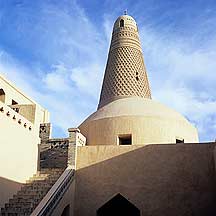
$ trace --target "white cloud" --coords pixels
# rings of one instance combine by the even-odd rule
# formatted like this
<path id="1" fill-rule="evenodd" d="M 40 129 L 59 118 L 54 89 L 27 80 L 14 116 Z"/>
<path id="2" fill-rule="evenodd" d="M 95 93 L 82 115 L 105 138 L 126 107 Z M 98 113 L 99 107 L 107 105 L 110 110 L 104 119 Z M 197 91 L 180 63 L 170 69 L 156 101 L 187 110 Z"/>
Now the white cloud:
<path id="1" fill-rule="evenodd" d="M 43 22 L 39 23 L 35 27 L 34 37 L 30 35 L 33 39 L 38 36 L 37 43 L 31 45 L 36 47 L 35 54 L 43 59 L 49 57 L 52 63 L 49 69 L 45 68 L 39 64 L 34 67 L 18 61 L 2 49 L 0 49 L 0 69 L 1 73 L 6 73 L 7 77 L 26 93 L 49 110 L 51 113 L 51 120 L 54 126 L 60 128 L 66 135 L 68 127 L 76 127 L 91 113 L 96 109 L 104 69 L 106 52 L 105 48 L 106 40 L 98 32 L 95 27 L 84 14 L 83 10 L 78 7 L 73 7 L 74 14 L 67 13 L 67 10 L 61 10 L 55 7 L 49 7 L 42 13 L 40 18 Z M 52 25 L 53 19 L 56 20 L 55 26 Z M 52 18 L 51 14 L 56 14 L 55 18 Z M 59 136 L 54 130 L 54 135 Z M 49 60 L 47 63 L 50 64 Z"/>
<path id="2" fill-rule="evenodd" d="M 33 76 L 34 72 L 28 68 L 19 63 L 11 57 L 5 52 L 1 52 L 4 53 L 4 57 L 0 58 L 0 73 L 6 76 L 10 80 L 18 87 L 29 96 L 46 108 L 51 112 L 51 121 L 54 127 L 62 128 L 62 132 L 60 136 L 64 136 L 67 134 L 67 128 L 72 127 L 78 126 L 81 121 L 88 115 L 88 111 L 84 108 L 88 107 L 92 113 L 94 107 L 90 102 L 86 107 L 87 99 L 89 98 L 86 98 L 86 102 L 81 103 L 80 100 L 81 97 L 79 91 L 71 84 L 71 80 L 66 78 L 67 74 L 70 75 L 71 71 L 66 69 L 62 63 L 53 67 L 53 71 L 47 74 L 42 78 Z M 54 135 L 58 136 L 60 135 L 56 134 L 54 129 Z M 85 101 L 85 97 L 83 97 L 84 102 Z"/>
<path id="3" fill-rule="evenodd" d="M 34 77 L 31 77 L 31 73 L 28 68 L 21 64 L 15 59 L 6 52 L 4 50 L 0 49 L 0 73 L 6 77 L 7 79 L 16 84 L 16 86 L 26 92 L 28 92 L 29 95 L 33 96 L 34 94 L 33 88 L 32 84 L 33 84 L 35 80 Z"/>
<path id="4" fill-rule="evenodd" d="M 28 27 L 32 23 L 22 23 L 23 30 L 28 37 L 21 35 L 17 35 L 18 39 L 23 37 L 24 41 L 17 41 L 17 46 L 25 44 L 25 49 L 37 56 L 41 61 L 36 67 L 30 66 L 17 60 L 0 48 L 0 72 L 6 73 L 7 77 L 37 101 L 47 107 L 51 113 L 52 123 L 66 132 L 68 127 L 77 126 L 87 116 L 96 109 L 99 96 L 103 73 L 107 58 L 107 54 L 111 37 L 112 28 L 115 17 L 108 14 L 104 14 L 104 19 L 99 28 L 94 25 L 86 15 L 84 10 L 74 3 L 72 7 L 65 7 L 59 8 L 50 4 L 45 3 L 43 10 L 37 12 L 39 15 L 33 29 Z M 141 41 L 143 45 L 144 56 L 152 89 L 152 93 L 154 98 L 175 109 L 188 117 L 193 123 L 197 125 L 201 134 L 202 140 L 207 140 L 212 139 L 216 133 L 216 116 L 214 112 L 216 105 L 214 85 L 216 78 L 215 72 L 216 66 L 216 43 L 213 39 L 204 41 L 196 45 L 195 41 L 199 41 L 195 33 L 189 38 L 185 38 L 180 35 L 177 36 L 168 31 L 157 31 L 151 27 L 151 23 L 139 26 Z M 203 24 L 207 33 L 206 25 L 212 28 L 212 20 Z M 28 14 L 19 14 L 18 18 L 28 16 L 30 11 L 26 10 Z M 44 69 L 43 64 L 49 65 Z"/>
<path id="5" fill-rule="evenodd" d="M 215 112 L 216 108 L 216 100 L 215 98 L 216 94 L 214 90 L 216 75 L 215 71 L 216 67 L 216 43 L 214 44 L 205 42 L 205 46 L 200 47 L 198 46 L 195 47 L 187 42 L 187 40 L 183 38 L 179 39 L 175 37 L 171 37 L 171 32 L 169 36 L 164 34 L 162 38 L 160 32 L 155 32 L 151 29 L 141 28 L 141 39 L 143 43 L 143 47 L 149 76 L 151 83 L 153 97 L 157 100 L 162 102 L 178 111 L 184 115 L 198 127 L 201 139 L 206 141 L 213 140 L 216 136 L 216 130 L 214 126 L 216 123 L 216 116 Z M 169 37 L 169 40 L 165 39 Z"/>
<path id="6" fill-rule="evenodd" d="M 45 75 L 42 79 L 43 82 L 47 89 L 57 92 L 62 93 L 66 92 L 66 93 L 72 89 L 71 86 L 71 84 L 68 79 L 67 74 L 71 72 L 65 67 L 63 63 L 62 64 L 54 65 L 52 68 L 53 70 Z"/>
<path id="7" fill-rule="evenodd" d="M 79 90 L 80 91 L 90 95 L 95 98 L 98 99 L 98 94 L 100 90 L 101 86 L 102 79 L 102 75 L 104 70 L 103 66 L 98 64 L 92 64 L 94 65 L 90 65 L 87 67 L 78 67 L 73 69 L 71 75 L 71 79 L 75 82 L 76 86 Z"/>
<path id="8" fill-rule="evenodd" d="M 114 17 L 109 14 L 105 14 L 104 17 L 103 27 L 104 27 L 105 36 L 107 40 L 107 42 L 110 42 L 111 40 L 112 32 L 113 24 L 115 20 L 113 19 Z M 109 46 L 109 44 L 106 45 Z"/>

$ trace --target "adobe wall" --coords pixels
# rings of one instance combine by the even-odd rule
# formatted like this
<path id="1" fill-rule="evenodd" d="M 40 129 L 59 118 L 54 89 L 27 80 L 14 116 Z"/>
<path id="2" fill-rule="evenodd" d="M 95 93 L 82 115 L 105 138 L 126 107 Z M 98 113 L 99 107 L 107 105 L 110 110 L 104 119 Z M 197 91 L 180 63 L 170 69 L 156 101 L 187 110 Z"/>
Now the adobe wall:
<path id="1" fill-rule="evenodd" d="M 12 105 L 8 106 L 10 107 L 21 115 L 27 119 L 31 122 L 34 123 L 35 121 L 35 115 L 36 105 L 34 104 L 26 104 L 22 105 L 16 104 L 18 105 Z"/>
<path id="2" fill-rule="evenodd" d="M 0 107 L 3 107 L 3 111 L 0 111 L 0 135 L 1 133 L 0 140 L 0 176 L 14 181 L 21 182 L 25 182 L 32 174 L 36 172 L 37 158 L 37 145 L 39 142 L 39 132 L 37 136 L 38 129 L 30 122 L 18 113 L 17 113 L 9 107 L 0 102 Z"/>
<path id="3" fill-rule="evenodd" d="M 36 172 L 37 159 L 38 153 L 37 146 L 40 142 L 39 135 L 40 124 L 45 122 L 49 122 L 49 112 L 31 99 L 14 86 L 11 82 L 7 80 L 0 74 L 0 89 L 3 89 L 5 96 L 5 101 L 0 101 L 0 135 L 0 149 L 1 147 L 0 156 L 0 177 L 7 178 L 19 182 L 23 182 L 31 176 Z M 14 99 L 19 105 L 11 105 Z"/>
<path id="4" fill-rule="evenodd" d="M 209 215 L 209 211 L 215 211 L 216 187 L 215 174 L 214 153 L 215 143 L 207 144 L 190 144 L 162 145 L 134 146 L 91 146 L 79 147 L 77 153 L 77 160 L 75 206 L 75 216 L 81 216 L 85 215 L 92 216 L 96 216 L 96 210 L 118 193 L 120 193 L 141 210 L 143 216 L 160 216 L 164 215 L 169 216 L 196 215 L 194 216 Z"/>
<path id="5" fill-rule="evenodd" d="M 11 196 L 11 194 L 15 194 L 18 190 L 14 187 L 11 187 L 9 191 L 8 188 L 4 187 L 4 183 L 3 179 L 7 179 L 19 183 L 24 183 L 31 176 L 36 173 L 38 162 L 37 160 L 38 156 L 38 144 L 40 143 L 39 134 L 40 124 L 45 122 L 49 122 L 49 112 L 38 104 L 33 101 L 23 93 L 15 87 L 15 86 L 0 75 L 0 89 L 3 89 L 5 93 L 5 101 L 0 101 L 0 172 L 0 206 L 4 204 L 6 199 L 8 200 Z M 11 106 L 13 99 L 20 104 Z M 14 108 L 19 108 L 19 112 Z"/>
<path id="6" fill-rule="evenodd" d="M 197 130 L 190 125 L 186 122 L 176 119 L 164 118 L 160 118 L 157 116 L 146 117 L 138 116 L 122 116 L 118 117 L 106 118 L 88 122 L 80 125 L 80 129 L 82 134 L 86 136 L 89 145 L 106 145 L 117 144 L 117 138 L 119 134 L 132 134 L 132 144 L 134 145 L 162 143 L 166 144 L 169 143 L 175 143 L 177 138 L 182 138 L 187 143 L 191 143 L 198 142 Z"/>
<path id="7" fill-rule="evenodd" d="M 5 93 L 5 99 L 4 104 L 10 106 L 15 107 L 17 107 L 14 105 L 12 106 L 12 100 L 16 101 L 18 104 L 17 108 L 18 106 L 20 109 L 20 114 L 27 118 L 28 119 L 38 127 L 39 127 L 39 124 L 45 122 L 49 122 L 49 112 L 38 104 L 25 94 L 12 83 L 0 74 L 0 88 L 1 90 L 2 88 Z M 26 106 L 28 105 L 32 105 L 34 107 Z"/>

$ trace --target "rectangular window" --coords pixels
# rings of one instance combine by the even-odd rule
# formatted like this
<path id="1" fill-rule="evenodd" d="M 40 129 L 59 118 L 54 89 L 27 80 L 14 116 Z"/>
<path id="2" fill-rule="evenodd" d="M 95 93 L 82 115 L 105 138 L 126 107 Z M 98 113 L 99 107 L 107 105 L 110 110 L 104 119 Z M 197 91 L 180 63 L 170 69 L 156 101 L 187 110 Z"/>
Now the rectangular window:
<path id="1" fill-rule="evenodd" d="M 120 27 L 124 27 L 124 20 L 122 18 L 120 21 Z"/>
<path id="2" fill-rule="evenodd" d="M 178 139 L 180 138 L 176 139 L 176 143 L 184 143 L 184 139 Z"/>
<path id="3" fill-rule="evenodd" d="M 132 145 L 132 138 L 131 134 L 127 135 L 129 134 L 125 135 L 119 135 L 118 138 L 118 144 L 121 145 Z"/>

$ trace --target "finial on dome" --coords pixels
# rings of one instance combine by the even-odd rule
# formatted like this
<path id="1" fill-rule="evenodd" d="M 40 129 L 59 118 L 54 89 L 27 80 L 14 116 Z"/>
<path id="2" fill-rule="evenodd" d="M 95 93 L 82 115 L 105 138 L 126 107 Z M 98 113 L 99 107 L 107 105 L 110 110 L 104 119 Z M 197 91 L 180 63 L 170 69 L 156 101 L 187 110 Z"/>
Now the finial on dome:
<path id="1" fill-rule="evenodd" d="M 129 14 L 127 13 L 127 9 L 124 10 L 124 15 L 125 15 Z"/>

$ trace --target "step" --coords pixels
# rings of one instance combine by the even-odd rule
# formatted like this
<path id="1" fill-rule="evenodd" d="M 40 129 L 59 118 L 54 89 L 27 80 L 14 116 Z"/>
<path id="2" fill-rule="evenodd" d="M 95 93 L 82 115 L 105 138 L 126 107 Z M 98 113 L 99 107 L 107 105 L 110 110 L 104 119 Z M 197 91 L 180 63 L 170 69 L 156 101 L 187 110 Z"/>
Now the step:
<path id="1" fill-rule="evenodd" d="M 61 169 L 45 169 L 38 172 L 31 177 L 26 182 L 17 193 L 17 194 L 12 197 L 14 198 L 9 199 L 9 202 L 5 204 L 5 208 L 1 208 L 1 211 L 0 216 L 29 216 L 31 213 L 58 179 L 62 173 L 64 171 Z"/>

